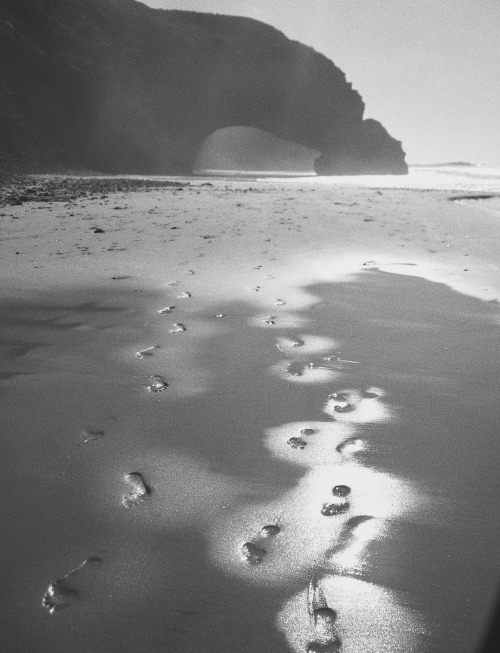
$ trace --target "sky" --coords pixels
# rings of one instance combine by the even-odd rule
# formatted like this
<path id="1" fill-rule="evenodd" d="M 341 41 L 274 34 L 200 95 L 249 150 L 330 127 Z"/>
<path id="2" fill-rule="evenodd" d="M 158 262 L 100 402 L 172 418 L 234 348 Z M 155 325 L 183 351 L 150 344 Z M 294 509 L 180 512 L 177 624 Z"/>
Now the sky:
<path id="1" fill-rule="evenodd" d="M 157 8 L 190 10 L 248 16 L 273 25 L 292 39 L 301 41 L 325 55 L 341 68 L 366 102 L 365 117 L 378 119 L 395 138 L 402 141 L 409 163 L 460 161 L 500 165 L 500 0 L 143 0 L 145 4 Z"/>

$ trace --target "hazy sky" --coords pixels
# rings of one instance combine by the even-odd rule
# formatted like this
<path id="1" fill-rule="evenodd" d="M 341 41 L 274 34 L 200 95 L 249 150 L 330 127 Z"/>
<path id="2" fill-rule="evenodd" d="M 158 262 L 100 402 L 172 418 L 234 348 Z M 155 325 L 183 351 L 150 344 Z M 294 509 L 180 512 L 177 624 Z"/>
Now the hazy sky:
<path id="1" fill-rule="evenodd" d="M 393 136 L 402 140 L 409 163 L 459 160 L 500 164 L 500 0 L 144 0 L 151 7 L 181 9 L 250 16 L 273 25 L 290 37 L 311 46 L 328 57 L 346 73 L 347 78 L 361 94 L 366 104 L 365 116 L 379 119 Z"/>

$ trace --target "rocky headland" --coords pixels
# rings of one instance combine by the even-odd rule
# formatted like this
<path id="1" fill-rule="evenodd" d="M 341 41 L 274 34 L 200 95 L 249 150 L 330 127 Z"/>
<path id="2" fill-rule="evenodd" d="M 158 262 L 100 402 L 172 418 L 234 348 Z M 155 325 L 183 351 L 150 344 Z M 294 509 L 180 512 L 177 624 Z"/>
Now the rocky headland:
<path id="1" fill-rule="evenodd" d="M 363 119 L 364 102 L 337 66 L 311 48 L 291 40 L 269 25 L 248 18 L 153 9 L 133 0 L 4 0 L 0 7 L 0 168 L 4 170 L 91 170 L 114 173 L 167 174 L 190 174 L 204 140 L 218 129 L 234 126 L 254 127 L 321 152 L 315 167 L 318 174 L 406 174 L 407 168 L 400 142 L 392 138 L 378 121 Z"/>

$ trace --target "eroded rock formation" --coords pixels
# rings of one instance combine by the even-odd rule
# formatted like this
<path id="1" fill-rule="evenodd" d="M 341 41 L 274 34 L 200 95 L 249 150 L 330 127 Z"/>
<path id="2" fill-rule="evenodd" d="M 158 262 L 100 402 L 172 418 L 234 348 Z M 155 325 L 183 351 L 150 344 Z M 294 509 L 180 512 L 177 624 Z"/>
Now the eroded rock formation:
<path id="1" fill-rule="evenodd" d="M 363 120 L 364 105 L 361 97 L 346 80 L 344 73 L 325 57 L 306 46 L 290 40 L 274 28 L 252 19 L 178 11 L 154 10 L 132 0 L 2 0 L 0 10 L 0 164 L 75 166 L 115 173 L 191 173 L 201 144 L 214 130 L 235 125 L 256 127 L 322 152 L 316 166 L 319 174 L 407 173 L 401 144 L 390 137 L 377 121 Z"/>

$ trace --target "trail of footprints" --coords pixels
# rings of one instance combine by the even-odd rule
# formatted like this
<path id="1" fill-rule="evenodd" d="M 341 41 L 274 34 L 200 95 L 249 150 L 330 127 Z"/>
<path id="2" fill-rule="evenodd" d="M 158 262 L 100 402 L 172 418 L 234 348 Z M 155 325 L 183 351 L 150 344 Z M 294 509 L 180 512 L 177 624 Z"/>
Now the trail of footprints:
<path id="1" fill-rule="evenodd" d="M 314 635 L 305 647 L 306 653 L 328 653 L 340 651 L 343 645 L 336 628 L 337 612 L 327 604 L 321 585 L 321 581 L 315 574 L 310 581 L 307 596 L 307 608 L 310 625 L 309 631 Z M 360 363 L 344 359 L 339 351 L 307 361 L 303 360 L 311 351 L 318 356 L 317 351 L 324 348 L 325 342 L 313 336 L 303 337 L 279 337 L 276 345 L 282 354 L 289 355 L 294 350 L 304 348 L 308 352 L 286 363 L 284 378 L 302 376 L 305 369 L 322 368 L 339 373 Z M 380 398 L 380 391 L 370 389 L 361 391 L 351 390 L 337 390 L 328 395 L 323 411 L 330 415 L 332 421 L 367 421 L 366 416 L 361 409 L 359 418 L 355 417 L 356 411 L 368 400 Z M 369 540 L 371 531 L 365 527 L 375 522 L 375 518 L 369 515 L 356 515 L 346 521 L 334 545 L 324 552 L 324 561 L 345 550 L 354 548 L 352 544 Z M 278 536 L 286 528 L 286 524 L 277 523 L 264 526 L 252 539 L 242 543 L 239 551 L 242 562 L 251 566 L 264 565 L 268 554 L 266 544 L 270 539 Z M 340 483 L 332 486 L 330 497 L 325 497 L 325 502 L 317 504 L 317 509 L 325 519 L 348 514 L 351 508 L 350 501 L 352 490 L 348 485 Z M 313 428 L 301 428 L 297 434 L 286 440 L 286 444 L 299 455 L 313 441 L 318 430 Z M 357 452 L 364 450 L 365 442 L 355 435 L 342 440 L 336 448 L 336 452 L 348 463 Z"/>
<path id="2" fill-rule="evenodd" d="M 80 592 L 77 588 L 78 582 L 89 569 L 93 569 L 102 565 L 102 558 L 90 557 L 60 578 L 49 585 L 43 596 L 41 604 L 51 616 L 79 601 Z M 137 506 L 147 499 L 153 491 L 140 472 L 131 472 L 124 475 L 124 481 L 130 489 L 122 495 L 122 505 L 126 508 L 132 508 Z M 161 375 L 155 374 L 150 376 L 147 388 L 151 393 L 156 394 L 164 392 L 169 385 Z M 85 444 L 97 441 L 105 436 L 105 431 L 94 429 L 84 429 L 80 436 L 81 442 Z M 151 358 L 154 354 L 155 350 L 160 349 L 159 345 L 154 345 L 135 352 L 135 358 L 140 359 Z M 175 323 L 169 333 L 173 334 L 186 331 L 186 327 L 181 323 Z M 171 313 L 176 307 L 170 305 L 156 311 L 161 315 Z M 184 291 L 177 298 L 182 299 L 188 299 L 192 296 L 190 292 Z M 58 478 L 62 477 L 64 473 L 60 473 Z"/>
<path id="3" fill-rule="evenodd" d="M 304 348 L 304 355 L 299 355 L 297 360 L 287 361 L 285 369 L 286 377 L 301 377 L 307 369 L 323 369 L 338 373 L 358 363 L 341 358 L 340 350 L 318 358 L 318 353 L 332 342 L 313 336 L 303 337 L 280 337 L 277 341 L 278 350 L 285 355 Z M 315 575 L 310 581 L 307 593 L 307 608 L 311 630 L 313 637 L 306 647 L 306 653 L 327 653 L 341 651 L 342 644 L 336 629 L 337 612 L 327 604 L 319 579 Z M 42 600 L 42 606 L 52 615 L 74 604 L 79 598 L 79 582 L 82 577 L 101 565 L 103 561 L 96 557 L 91 557 L 48 586 Z M 265 563 L 268 545 L 287 527 L 279 518 L 267 523 L 250 540 L 240 543 L 239 556 L 243 563 L 252 567 Z M 372 389 L 361 392 L 338 390 L 328 395 L 324 410 L 333 420 L 350 418 L 363 400 L 376 398 L 380 395 Z M 316 507 L 326 519 L 349 513 L 352 488 L 344 484 L 332 485 L 331 495 Z M 153 491 L 139 471 L 127 473 L 123 479 L 128 488 L 121 498 L 124 508 L 134 508 L 149 498 Z M 356 539 L 358 530 L 375 518 L 368 515 L 357 515 L 347 520 L 335 545 L 324 552 L 327 558 L 339 553 Z M 311 428 L 302 428 L 298 433 L 287 440 L 286 444 L 299 455 L 313 440 L 318 430 Z M 348 459 L 365 446 L 363 440 L 355 436 L 346 438 L 336 447 L 336 451 L 344 458 Z M 151 393 L 160 394 L 167 388 L 168 384 L 161 375 L 155 374 L 150 376 L 147 388 Z M 138 351 L 135 355 L 138 359 L 150 358 L 160 346 L 154 345 Z M 104 436 L 103 431 L 84 431 L 83 442 L 96 440 Z M 169 333 L 173 334 L 183 332 L 187 329 L 182 323 L 175 323 Z M 175 306 L 166 306 L 156 312 L 165 316 L 175 310 Z M 190 299 L 191 293 L 184 291 L 178 295 L 178 299 Z M 264 323 L 275 324 L 276 316 L 269 316 Z M 311 353 L 317 357 L 306 362 L 302 359 Z M 276 299 L 275 304 L 279 306 L 286 304 L 282 299 Z"/>

